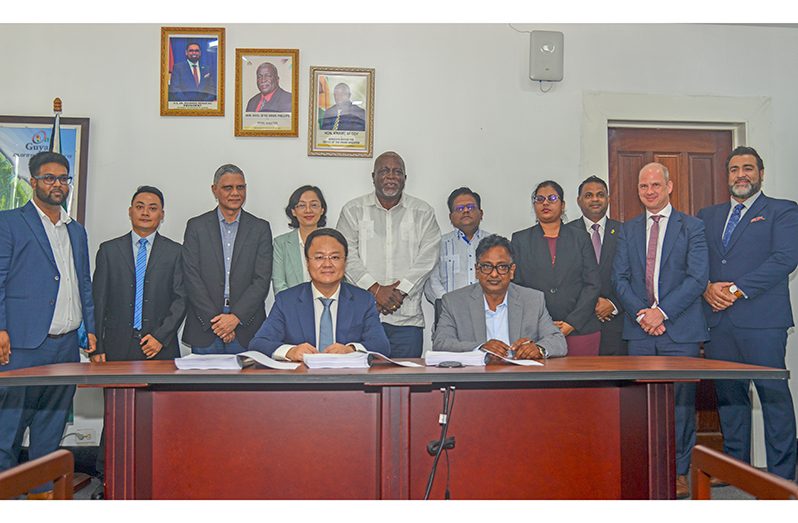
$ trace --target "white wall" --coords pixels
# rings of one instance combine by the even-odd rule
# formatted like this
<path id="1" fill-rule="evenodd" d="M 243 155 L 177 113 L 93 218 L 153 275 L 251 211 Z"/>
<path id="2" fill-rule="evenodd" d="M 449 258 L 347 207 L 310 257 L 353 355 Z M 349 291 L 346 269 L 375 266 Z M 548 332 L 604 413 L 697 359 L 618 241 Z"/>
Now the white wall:
<path id="1" fill-rule="evenodd" d="M 288 230 L 283 210 L 289 193 L 302 183 L 317 184 L 324 190 L 333 226 L 342 205 L 349 199 L 370 190 L 370 159 L 307 157 L 308 70 L 311 65 L 370 67 L 376 68 L 375 153 L 393 149 L 404 156 L 408 171 L 407 191 L 434 204 L 443 230 L 449 229 L 445 199 L 452 188 L 466 184 L 482 194 L 486 229 L 507 235 L 532 223 L 528 192 L 539 181 L 552 177 L 564 185 L 571 219 L 579 215 L 574 196 L 579 181 L 595 170 L 582 156 L 583 131 L 590 116 L 583 114 L 583 97 L 588 93 L 624 93 L 675 97 L 700 96 L 770 99 L 770 109 L 748 134 L 767 138 L 765 143 L 748 142 L 763 152 L 767 174 L 765 188 L 768 195 L 798 200 L 793 171 L 798 158 L 798 103 L 794 92 L 798 81 L 798 29 L 719 25 L 513 25 L 517 28 L 557 30 L 565 32 L 565 78 L 544 95 L 528 78 L 528 35 L 505 25 L 226 25 L 226 116 L 197 118 L 159 116 L 160 25 L 91 25 L 0 25 L 0 114 L 49 115 L 53 97 L 63 98 L 64 116 L 91 117 L 87 212 L 87 224 L 92 254 L 100 242 L 130 230 L 126 212 L 133 189 L 143 183 L 158 185 L 166 194 L 166 221 L 160 231 L 180 242 L 186 220 L 214 206 L 209 187 L 214 170 L 222 163 L 234 162 L 246 172 L 249 186 L 247 209 L 271 221 L 275 235 Z M 296 138 L 237 138 L 233 137 L 235 53 L 237 47 L 300 48 L 300 136 Z M 788 363 L 798 369 L 797 336 L 790 335 Z M 792 276 L 793 307 L 798 309 L 798 285 Z"/>

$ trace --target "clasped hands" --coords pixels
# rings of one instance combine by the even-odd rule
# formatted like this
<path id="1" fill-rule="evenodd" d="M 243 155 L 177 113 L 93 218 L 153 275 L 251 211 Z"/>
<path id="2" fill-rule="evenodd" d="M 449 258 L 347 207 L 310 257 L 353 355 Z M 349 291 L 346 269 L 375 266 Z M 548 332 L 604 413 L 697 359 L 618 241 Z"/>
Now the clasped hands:
<path id="1" fill-rule="evenodd" d="M 664 325 L 665 316 L 658 307 L 652 307 L 639 310 L 636 315 L 638 323 L 647 334 L 654 336 L 659 336 L 665 333 L 666 329 Z"/>
<path id="2" fill-rule="evenodd" d="M 532 360 L 544 359 L 543 354 L 534 342 L 528 338 L 520 338 L 509 346 L 500 340 L 492 339 L 483 344 L 482 348 L 491 353 L 490 358 L 495 359 L 493 355 L 497 355 L 506 358 L 508 357 L 508 351 L 512 350 L 515 351 L 515 356 L 511 359 L 524 360 L 534 359 Z"/>
<path id="3" fill-rule="evenodd" d="M 709 282 L 703 294 L 704 299 L 711 307 L 714 312 L 719 312 L 728 308 L 739 298 L 729 291 L 729 289 L 735 283 L 731 282 Z"/>
<path id="4" fill-rule="evenodd" d="M 407 294 L 397 289 L 401 281 L 397 281 L 389 285 L 385 286 L 375 283 L 368 289 L 375 297 L 378 310 L 382 315 L 390 315 L 400 308 Z"/>
<path id="5" fill-rule="evenodd" d="M 140 347 L 147 359 L 152 359 L 160 352 L 163 347 L 162 343 L 157 340 L 152 334 L 147 334 L 140 339 Z M 99 354 L 91 354 L 90 359 L 92 362 L 97 363 L 106 362 L 106 353 L 101 353 Z M 89 334 L 89 345 L 92 346 L 92 337 L 95 335 Z M 86 353 L 92 353 L 95 349 L 86 349 Z"/>
<path id="6" fill-rule="evenodd" d="M 316 354 L 320 352 L 312 345 L 306 342 L 291 348 L 286 354 L 286 359 L 297 362 L 302 362 L 304 354 Z M 333 343 L 324 349 L 324 353 L 331 354 L 345 354 L 355 352 L 354 346 L 338 343 Z"/>
<path id="7" fill-rule="evenodd" d="M 235 314 L 229 313 L 222 313 L 211 319 L 211 327 L 215 335 L 221 339 L 225 343 L 231 343 L 235 338 L 235 328 L 241 323 L 239 319 Z"/>

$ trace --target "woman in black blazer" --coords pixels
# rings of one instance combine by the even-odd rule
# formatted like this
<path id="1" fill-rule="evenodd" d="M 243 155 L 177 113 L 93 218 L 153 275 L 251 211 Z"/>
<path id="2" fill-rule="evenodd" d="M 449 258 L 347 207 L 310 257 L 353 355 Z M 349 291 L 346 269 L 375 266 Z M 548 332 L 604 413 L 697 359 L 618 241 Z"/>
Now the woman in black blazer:
<path id="1" fill-rule="evenodd" d="M 513 233 L 511 242 L 516 266 L 514 283 L 542 291 L 545 295 L 546 307 L 554 322 L 566 337 L 569 355 L 598 355 L 600 340 L 600 324 L 594 313 L 600 290 L 599 270 L 589 236 L 584 230 L 563 226 L 562 219 L 565 206 L 563 189 L 558 183 L 550 180 L 539 184 L 533 193 L 532 202 L 538 225 Z"/>

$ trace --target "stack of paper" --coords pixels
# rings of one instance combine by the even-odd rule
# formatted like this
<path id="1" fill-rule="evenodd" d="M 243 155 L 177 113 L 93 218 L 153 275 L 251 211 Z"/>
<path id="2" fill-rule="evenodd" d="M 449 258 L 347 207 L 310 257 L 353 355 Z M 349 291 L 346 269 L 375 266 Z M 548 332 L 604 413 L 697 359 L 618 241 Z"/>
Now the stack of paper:
<path id="1" fill-rule="evenodd" d="M 426 366 L 436 366 L 442 362 L 458 362 L 465 366 L 485 366 L 486 354 L 479 350 L 464 352 L 457 352 L 427 351 L 424 357 Z"/>
<path id="2" fill-rule="evenodd" d="M 362 352 L 355 352 L 344 354 L 332 354 L 331 353 L 321 353 L 305 354 L 302 359 L 309 369 L 336 368 L 369 368 L 369 354 Z"/>
<path id="3" fill-rule="evenodd" d="M 218 354 L 191 354 L 187 356 L 175 359 L 175 364 L 178 369 L 183 370 L 239 370 L 247 366 L 257 363 L 269 368 L 281 370 L 291 370 L 295 369 L 300 365 L 297 363 L 275 361 L 259 351 L 247 351 L 236 355 Z"/>

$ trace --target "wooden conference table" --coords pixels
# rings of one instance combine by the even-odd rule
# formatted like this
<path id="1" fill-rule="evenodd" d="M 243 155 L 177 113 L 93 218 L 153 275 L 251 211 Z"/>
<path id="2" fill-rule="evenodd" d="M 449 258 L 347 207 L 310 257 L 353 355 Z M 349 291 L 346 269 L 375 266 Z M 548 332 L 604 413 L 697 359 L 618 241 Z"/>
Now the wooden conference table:
<path id="1" fill-rule="evenodd" d="M 62 364 L 0 372 L 0 385 L 78 384 L 105 388 L 106 466 L 106 499 L 422 499 L 433 460 L 426 445 L 440 437 L 441 387 L 457 387 L 448 436 L 455 436 L 456 447 L 449 451 L 452 499 L 666 499 L 674 497 L 673 382 L 706 379 L 788 379 L 786 370 L 692 358 L 668 357 L 568 357 L 548 360 L 542 367 L 523 367 L 501 364 L 453 369 L 407 368 L 378 364 L 369 369 L 280 371 L 250 368 L 240 371 L 177 371 L 172 361 L 159 361 Z M 442 499 L 446 480 L 446 460 L 442 456 L 431 498 Z"/>

